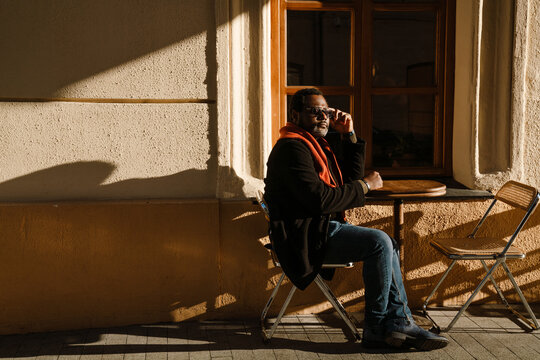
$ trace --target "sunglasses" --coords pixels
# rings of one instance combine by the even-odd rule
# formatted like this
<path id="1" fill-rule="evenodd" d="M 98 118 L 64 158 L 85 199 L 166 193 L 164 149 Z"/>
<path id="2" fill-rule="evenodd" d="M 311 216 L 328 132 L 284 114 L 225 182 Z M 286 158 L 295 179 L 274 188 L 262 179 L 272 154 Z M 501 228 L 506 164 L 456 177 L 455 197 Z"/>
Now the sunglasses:
<path id="1" fill-rule="evenodd" d="M 317 118 L 321 118 L 325 116 L 325 115 L 330 119 L 334 119 L 335 115 L 335 111 L 331 109 L 327 108 L 317 107 L 305 107 L 305 110 L 307 110 L 309 114 L 316 116 Z"/>

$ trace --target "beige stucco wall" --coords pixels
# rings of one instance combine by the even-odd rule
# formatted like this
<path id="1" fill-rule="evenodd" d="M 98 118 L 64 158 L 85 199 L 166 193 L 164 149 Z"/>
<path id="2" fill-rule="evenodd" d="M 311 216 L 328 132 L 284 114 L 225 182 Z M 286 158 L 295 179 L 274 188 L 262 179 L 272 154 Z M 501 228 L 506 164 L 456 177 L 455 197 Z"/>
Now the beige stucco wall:
<path id="1" fill-rule="evenodd" d="M 216 71 L 216 26 L 213 1 L 81 1 L 75 5 L 70 1 L 6 1 L 0 1 L 0 46 L 2 53 L 0 60 L 0 121 L 0 200 L 196 197 L 215 197 L 217 180 Z"/>
<path id="2" fill-rule="evenodd" d="M 539 28 L 537 18 L 540 7 L 540 1 L 534 0 L 456 0 L 456 54 L 453 159 L 454 178 L 472 188 L 496 189 L 509 179 L 523 181 L 535 186 L 540 186 L 540 164 L 537 160 L 540 152 L 537 140 L 540 135 L 538 123 L 539 106 L 538 101 L 540 57 Z"/>
<path id="3" fill-rule="evenodd" d="M 90 1 L 71 6 L 69 2 L 58 1 L 45 5 L 38 1 L 22 2 L 1 1 L 1 47 L 7 50 L 0 60 L 0 98 L 100 100 L 113 102 L 117 99 L 159 100 L 168 99 L 178 103 L 150 105 L 140 103 L 119 105 L 90 103 L 80 106 L 64 103 L 1 104 L 6 116 L 0 123 L 3 132 L 20 131 L 29 143 L 2 144 L 1 169 L 0 180 L 6 181 L 65 163 L 95 161 L 110 163 L 116 168 L 112 176 L 103 179 L 103 184 L 147 178 L 173 177 L 179 173 L 184 180 L 166 190 L 140 187 L 111 197 L 213 196 L 226 197 L 251 196 L 261 185 L 265 159 L 270 147 L 268 86 L 268 5 L 266 1 L 244 3 L 240 1 L 179 1 L 160 4 Z M 538 26 L 534 20 L 540 5 L 536 0 L 457 0 L 455 116 L 454 127 L 454 177 L 470 187 L 494 189 L 510 178 L 538 185 L 538 164 L 530 159 L 538 157 L 538 84 Z M 43 149 L 43 156 L 31 156 L 13 171 L 13 153 L 28 146 L 36 151 Z M 159 133 L 164 144 L 147 151 L 139 143 L 141 137 L 152 138 L 146 131 Z M 56 137 L 56 144 L 29 144 L 33 139 L 47 133 L 38 123 Z M 86 127 L 96 121 L 92 114 L 98 115 L 97 128 L 109 128 L 92 136 Z M 38 197 L 54 199 L 63 194 L 50 192 Z M 23 190 L 31 196 L 41 191 L 34 186 Z M 83 189 L 79 197 L 100 196 L 99 192 L 89 193 Z M 146 172 L 148 162 L 160 165 Z M 15 125 L 22 117 L 29 126 Z M 187 133 L 193 141 L 180 140 Z M 193 183 L 197 184 L 195 191 L 188 191 Z M 201 173 L 209 180 L 200 182 Z"/>
<path id="4" fill-rule="evenodd" d="M 540 16 L 540 1 L 535 1 L 530 4 L 529 10 L 530 12 L 529 22 L 531 25 L 528 32 L 528 43 L 532 45 L 528 53 L 525 87 L 525 92 L 528 94 L 525 106 L 527 117 L 525 124 L 525 131 L 529 140 L 524 148 L 524 156 L 526 165 L 525 180 L 528 182 L 533 183 L 539 186 L 540 182 L 540 165 L 538 159 L 540 159 L 540 146 L 538 142 L 540 134 L 540 27 L 537 22 Z"/>
<path id="5" fill-rule="evenodd" d="M 209 168 L 211 148 L 208 134 L 209 104 L 103 104 L 47 102 L 43 103 L 0 103 L 1 118 L 0 123 L 0 165 L 1 169 L 0 198 L 5 201 L 64 199 L 198 197 L 214 196 L 215 189 L 215 169 Z"/>
<path id="6" fill-rule="evenodd" d="M 207 0 L 147 1 L 127 1 L 85 0 L 74 3 L 68 0 L 58 0 L 47 2 L 37 0 L 19 1 L 2 0 L 0 4 L 0 20 L 2 55 L 0 62 L 0 97 L 135 98 L 167 98 L 188 99 L 207 98 L 215 77 L 214 40 L 215 36 L 214 1 Z"/>
<path id="7" fill-rule="evenodd" d="M 220 294 L 218 261 L 220 256 L 219 225 L 219 203 L 215 200 L 199 201 L 58 203 L 1 205 L 0 209 L 3 225 L 0 231 L 3 242 L 0 277 L 4 289 L 0 297 L 0 333 L 6 333 L 98 327 L 107 325 L 175 320 L 181 316 L 187 318 L 207 312 L 212 314 L 216 297 Z"/>
<path id="8" fill-rule="evenodd" d="M 251 201 L 229 201 L 224 199 L 252 196 L 261 186 L 265 159 L 271 147 L 269 85 L 269 2 L 236 0 L 116 1 L 53 2 L 0 0 L 0 47 L 5 50 L 0 58 L 0 236 L 4 240 L 0 257 L 0 333 L 10 333 L 214 318 L 257 318 L 279 275 L 261 244 L 265 241 L 266 223 Z M 457 0 L 454 168 L 456 178 L 471 186 L 494 188 L 508 177 L 538 185 L 538 126 L 540 79 L 538 72 L 540 29 L 535 20 L 540 12 L 539 0 L 516 0 L 512 54 L 511 100 L 498 97 L 510 105 L 511 113 L 495 122 L 503 128 L 508 124 L 508 169 L 489 166 L 504 164 L 497 156 L 480 159 L 479 143 L 493 145 L 488 139 L 479 140 L 478 129 L 490 128 L 489 117 L 479 114 L 480 108 L 478 86 L 482 81 L 481 33 L 480 8 L 496 0 Z M 411 306 L 418 307 L 445 264 L 427 244 L 432 236 L 466 235 L 487 205 L 486 201 L 405 205 L 404 272 Z M 528 224 L 519 244 L 529 252 L 526 260 L 511 264 L 528 299 L 540 302 L 538 263 L 540 224 L 538 212 Z M 353 269 L 340 271 L 331 285 L 351 311 L 364 307 L 360 264 Z M 390 205 L 372 205 L 349 212 L 353 223 L 380 228 L 392 234 Z M 320 312 L 330 308 L 315 286 L 295 295 L 290 312 Z M 433 302 L 446 305 L 461 302 L 473 288 L 473 278 L 460 287 L 446 286 Z M 480 275 L 480 268 L 465 264 L 449 282 Z M 493 226 L 503 228 L 516 214 L 501 209 Z M 478 299 L 495 300 L 490 287 Z"/>
<path id="9" fill-rule="evenodd" d="M 3 250 L 0 254 L 0 280 L 2 287 L 0 294 L 0 334 L 204 319 L 257 319 L 280 274 L 280 270 L 275 268 L 263 243 L 267 242 L 266 220 L 251 201 L 185 200 L 162 201 L 80 202 L 0 205 L 0 236 L 3 240 Z M 463 202 L 406 203 L 403 254 L 404 277 L 411 308 L 418 309 L 448 262 L 428 245 L 429 238 L 461 236 L 471 231 L 477 219 L 489 203 L 485 201 Z M 540 301 L 540 271 L 537 266 L 540 255 L 540 211 L 531 218 L 517 244 L 527 251 L 527 259 L 508 262 L 528 300 Z M 475 264 L 458 265 L 433 301 L 434 305 L 454 305 L 464 301 L 484 271 Z M 330 285 L 349 310 L 360 311 L 365 307 L 361 263 L 350 269 L 339 270 Z M 387 204 L 373 204 L 349 212 L 348 217 L 352 223 L 377 228 L 392 234 L 392 206 Z M 289 313 L 316 313 L 332 309 L 315 285 L 306 290 L 297 292 L 289 308 Z M 504 208 L 496 210 L 495 220 L 487 225 L 509 236 L 511 229 L 508 221 L 517 219 L 515 212 Z M 503 273 L 499 271 L 496 276 L 510 301 L 518 301 Z M 489 284 L 478 297 L 478 301 L 497 301 L 497 295 Z M 276 304 L 283 301 L 291 285 L 287 283 L 277 297 Z M 280 307 L 275 304 L 269 312 L 275 316 Z"/>

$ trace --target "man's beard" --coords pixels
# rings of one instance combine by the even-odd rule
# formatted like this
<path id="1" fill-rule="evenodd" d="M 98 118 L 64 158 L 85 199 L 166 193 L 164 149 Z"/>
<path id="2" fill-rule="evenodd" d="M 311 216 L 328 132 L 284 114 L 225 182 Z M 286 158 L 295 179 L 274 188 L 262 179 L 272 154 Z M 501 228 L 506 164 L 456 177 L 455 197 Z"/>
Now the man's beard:
<path id="1" fill-rule="evenodd" d="M 310 134 L 316 138 L 325 137 L 328 132 L 328 126 L 324 127 L 323 127 L 316 125 L 309 130 Z"/>

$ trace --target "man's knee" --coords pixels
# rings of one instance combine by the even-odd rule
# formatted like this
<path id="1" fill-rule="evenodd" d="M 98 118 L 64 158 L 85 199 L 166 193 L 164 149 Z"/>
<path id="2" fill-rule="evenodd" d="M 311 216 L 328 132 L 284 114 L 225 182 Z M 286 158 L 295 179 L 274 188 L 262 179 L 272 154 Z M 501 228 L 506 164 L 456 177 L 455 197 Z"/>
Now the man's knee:
<path id="1" fill-rule="evenodd" d="M 389 252 L 393 251 L 394 247 L 393 241 L 388 234 L 381 230 L 375 229 L 371 229 L 369 236 L 370 241 L 374 247 L 384 252 Z"/>

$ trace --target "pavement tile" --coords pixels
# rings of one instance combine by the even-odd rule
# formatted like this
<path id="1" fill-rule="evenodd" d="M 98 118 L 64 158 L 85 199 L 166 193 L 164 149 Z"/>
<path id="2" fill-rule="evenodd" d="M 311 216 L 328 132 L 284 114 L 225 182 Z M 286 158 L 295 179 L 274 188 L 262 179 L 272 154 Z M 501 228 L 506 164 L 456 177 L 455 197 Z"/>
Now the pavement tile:
<path id="1" fill-rule="evenodd" d="M 429 352 L 393 349 L 366 349 L 357 341 L 351 341 L 351 335 L 341 319 L 333 312 L 317 315 L 295 315 L 285 316 L 271 340 L 267 344 L 262 341 L 260 325 L 256 319 L 228 321 L 210 321 L 141 325 L 113 328 L 70 331 L 34 334 L 0 336 L 0 360 L 14 359 L 21 360 L 222 360 L 308 360 L 312 359 L 345 360 L 359 359 L 388 360 L 412 359 L 417 360 L 523 359 L 527 360 L 540 359 L 540 334 L 528 331 L 526 326 L 506 309 L 494 306 L 476 306 L 465 312 L 449 333 L 442 333 L 451 341 L 447 347 Z M 430 315 L 442 326 L 447 325 L 456 313 L 455 309 L 438 308 L 430 311 Z M 363 314 L 353 313 L 352 315 L 361 332 Z M 276 320 L 269 318 L 269 324 Z"/>

